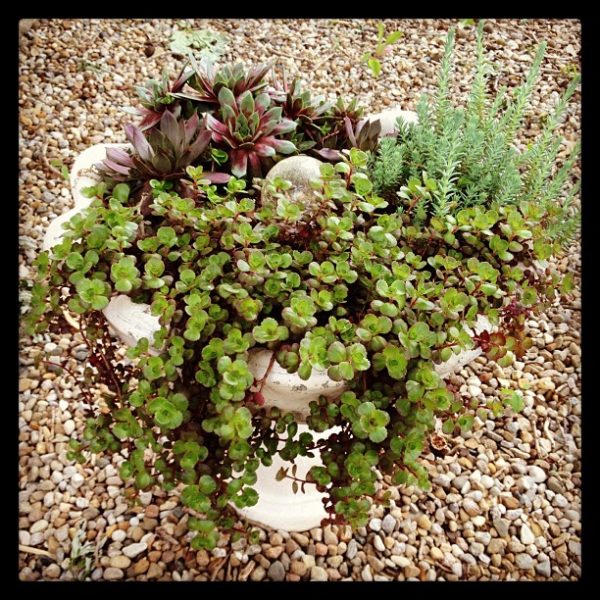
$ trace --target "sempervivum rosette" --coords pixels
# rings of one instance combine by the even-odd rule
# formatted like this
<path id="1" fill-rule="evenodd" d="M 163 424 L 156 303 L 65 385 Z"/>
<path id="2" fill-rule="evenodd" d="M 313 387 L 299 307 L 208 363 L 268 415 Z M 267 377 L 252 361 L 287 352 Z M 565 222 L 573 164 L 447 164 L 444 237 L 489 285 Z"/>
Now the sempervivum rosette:
<path id="1" fill-rule="evenodd" d="M 152 129 L 147 136 L 134 124 L 125 125 L 125 133 L 133 147 L 132 151 L 116 148 L 107 148 L 107 158 L 97 166 L 104 174 L 116 181 L 147 180 L 153 178 L 167 178 L 183 175 L 184 169 L 198 159 L 208 147 L 212 133 L 206 128 L 206 119 L 200 119 L 196 112 L 187 120 L 179 118 L 179 108 L 175 112 L 165 111 L 161 118 L 159 127 Z M 220 183 L 229 180 L 229 174 L 208 172 L 203 175 L 215 183 Z"/>
<path id="2" fill-rule="evenodd" d="M 237 177 L 244 177 L 250 167 L 251 173 L 259 177 L 262 173 L 261 161 L 279 154 L 290 154 L 296 151 L 296 146 L 290 141 L 277 137 L 295 130 L 297 123 L 282 117 L 282 107 L 271 107 L 271 97 L 265 92 L 254 98 L 251 91 L 244 92 L 237 100 L 230 89 L 223 87 L 219 92 L 218 97 L 220 108 L 219 115 L 221 120 L 207 113 L 207 128 L 212 132 L 212 138 L 215 143 L 229 146 L 230 172 Z"/>

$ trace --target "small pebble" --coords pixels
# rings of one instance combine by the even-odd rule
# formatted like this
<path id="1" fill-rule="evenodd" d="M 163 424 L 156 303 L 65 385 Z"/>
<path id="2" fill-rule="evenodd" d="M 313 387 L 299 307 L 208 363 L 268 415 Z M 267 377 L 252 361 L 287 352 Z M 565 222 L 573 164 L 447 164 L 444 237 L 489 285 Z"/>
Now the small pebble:
<path id="1" fill-rule="evenodd" d="M 285 569 L 280 561 L 275 561 L 269 566 L 267 574 L 269 578 L 273 581 L 283 581 L 286 573 Z"/>
<path id="2" fill-rule="evenodd" d="M 311 567 L 310 578 L 311 581 L 328 581 L 328 574 L 324 568 L 317 566 Z"/>
<path id="3" fill-rule="evenodd" d="M 146 543 L 139 542 L 141 543 L 136 543 L 125 546 L 122 550 L 123 554 L 129 558 L 133 558 L 137 556 L 143 552 L 147 549 Z"/>

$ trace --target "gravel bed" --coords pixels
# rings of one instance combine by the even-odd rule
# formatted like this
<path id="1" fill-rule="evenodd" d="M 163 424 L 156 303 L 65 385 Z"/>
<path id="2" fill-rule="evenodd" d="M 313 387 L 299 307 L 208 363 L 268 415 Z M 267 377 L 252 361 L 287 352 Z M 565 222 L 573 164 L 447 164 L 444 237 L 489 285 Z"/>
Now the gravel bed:
<path id="1" fill-rule="evenodd" d="M 97 456 L 84 467 L 66 460 L 68 440 L 81 436 L 84 422 L 81 389 L 70 376 L 35 367 L 34 358 L 42 351 L 79 374 L 85 365 L 86 353 L 79 334 L 21 339 L 19 394 L 19 577 L 23 580 L 290 580 L 576 580 L 581 576 L 580 423 L 580 245 L 576 243 L 555 262 L 563 273 L 574 272 L 578 284 L 572 300 L 527 323 L 536 340 L 525 360 L 503 369 L 479 358 L 451 379 L 466 397 L 482 398 L 502 386 L 522 390 L 527 405 L 522 415 L 476 422 L 468 437 L 451 440 L 449 453 L 443 457 L 425 456 L 434 481 L 432 491 L 390 487 L 390 506 L 374 508 L 368 526 L 352 531 L 347 527 L 317 528 L 307 532 L 262 531 L 259 544 L 233 543 L 224 535 L 214 551 L 190 551 L 186 515 L 175 494 L 144 493 L 136 503 L 118 475 L 118 461 Z M 179 22 L 166 20 L 38 20 L 22 24 L 20 43 L 20 287 L 24 304 L 32 273 L 31 265 L 51 220 L 73 206 L 68 187 L 52 163 L 59 160 L 69 167 L 78 153 L 94 143 L 124 141 L 122 126 L 128 117 L 121 108 L 135 103 L 134 86 L 157 74 L 171 61 L 167 41 Z M 230 36 L 229 49 L 222 61 L 275 59 L 288 78 L 306 73 L 315 92 L 358 95 L 373 112 L 398 104 L 413 110 L 420 92 L 432 90 L 446 32 L 455 22 L 447 20 L 386 21 L 386 31 L 403 30 L 404 37 L 383 60 L 383 75 L 375 80 L 360 63 L 361 56 L 376 45 L 377 20 L 187 20 L 197 28 L 209 27 Z M 498 77 L 494 84 L 517 85 L 530 63 L 533 46 L 544 38 L 548 43 L 547 58 L 529 110 L 525 138 L 539 130 L 537 118 L 549 112 L 568 81 L 568 73 L 579 67 L 580 22 L 572 20 L 490 20 L 486 25 L 486 46 Z M 454 93 L 464 94 L 474 60 L 474 27 L 457 30 L 456 70 L 459 82 Z M 578 92 L 563 127 L 565 154 L 581 135 Z M 143 53 L 149 39 L 156 48 L 151 58 Z"/>

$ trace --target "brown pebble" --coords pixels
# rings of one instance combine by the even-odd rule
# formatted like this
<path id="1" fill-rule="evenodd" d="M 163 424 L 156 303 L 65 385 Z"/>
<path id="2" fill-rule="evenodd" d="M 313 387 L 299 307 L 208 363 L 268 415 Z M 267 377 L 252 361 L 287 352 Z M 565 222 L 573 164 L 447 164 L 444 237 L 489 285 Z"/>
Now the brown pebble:
<path id="1" fill-rule="evenodd" d="M 202 549 L 197 552 L 196 557 L 196 561 L 198 565 L 198 566 L 203 567 L 208 566 L 209 562 L 210 561 L 209 556 L 206 550 Z"/>
<path id="2" fill-rule="evenodd" d="M 432 525 L 431 521 L 427 515 L 423 514 L 422 514 L 418 517 L 417 521 L 417 525 L 421 528 L 427 531 L 431 529 Z"/>
<path id="3" fill-rule="evenodd" d="M 59 542 L 58 542 L 54 536 L 50 536 L 47 540 L 47 544 L 49 552 L 54 554 L 56 551 L 60 546 Z"/>
<path id="4" fill-rule="evenodd" d="M 565 565 L 569 564 L 569 560 L 568 555 L 564 552 L 560 551 L 556 551 L 555 556 L 557 562 L 561 565 Z"/>
<path id="5" fill-rule="evenodd" d="M 274 547 L 269 547 L 264 553 L 267 558 L 272 559 L 278 559 L 281 554 L 282 554 L 284 550 L 283 546 L 278 546 Z"/>
<path id="6" fill-rule="evenodd" d="M 420 573 L 419 569 L 413 565 L 408 565 L 408 566 L 404 568 L 404 574 L 407 578 L 414 577 L 418 577 Z"/>
<path id="7" fill-rule="evenodd" d="M 318 542 L 315 546 L 315 554 L 318 556 L 326 556 L 328 553 L 328 548 L 325 544 Z"/>
<path id="8" fill-rule="evenodd" d="M 512 496 L 504 496 L 506 497 L 501 497 L 501 500 L 504 505 L 509 509 L 514 509 L 519 508 L 520 504 L 518 500 Z"/>
<path id="9" fill-rule="evenodd" d="M 135 542 L 139 542 L 141 539 L 145 534 L 146 533 L 141 527 L 137 526 L 130 530 L 129 535 L 129 537 L 135 541 Z"/>
<path id="10" fill-rule="evenodd" d="M 300 533 L 293 532 L 292 531 L 291 536 L 299 545 L 303 547 L 308 546 L 309 542 L 310 542 L 309 538 L 305 535 Z"/>
<path id="11" fill-rule="evenodd" d="M 338 532 L 338 536 L 339 540 L 347 543 L 348 542 L 352 539 L 352 531 L 350 527 L 348 526 L 344 526 L 339 528 Z"/>
<path id="12" fill-rule="evenodd" d="M 151 563 L 149 567 L 147 574 L 148 579 L 152 579 L 160 577 L 163 573 L 163 568 L 159 565 L 155 563 Z"/>
<path id="13" fill-rule="evenodd" d="M 150 564 L 148 559 L 144 557 L 136 563 L 134 564 L 133 568 L 134 574 L 139 575 L 145 573 L 148 569 Z"/>
<path id="14" fill-rule="evenodd" d="M 158 525 L 158 520 L 156 519 L 148 518 L 144 518 L 142 522 L 141 526 L 144 530 L 149 531 L 154 530 Z"/>
<path id="15" fill-rule="evenodd" d="M 291 573 L 293 573 L 299 576 L 301 576 L 305 575 L 307 571 L 307 567 L 305 563 L 302 561 L 295 560 L 290 563 L 290 569 Z"/>
<path id="16" fill-rule="evenodd" d="M 110 566 L 116 568 L 123 569 L 127 569 L 131 564 L 131 559 L 123 555 L 118 555 L 110 559 Z"/>

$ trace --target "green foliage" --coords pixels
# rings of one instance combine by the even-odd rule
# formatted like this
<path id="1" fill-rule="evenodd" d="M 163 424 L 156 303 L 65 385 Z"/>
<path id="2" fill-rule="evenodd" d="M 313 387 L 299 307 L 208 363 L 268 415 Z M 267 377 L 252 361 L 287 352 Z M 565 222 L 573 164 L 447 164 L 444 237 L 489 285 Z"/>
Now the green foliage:
<path id="1" fill-rule="evenodd" d="M 292 181 L 273 180 L 269 197 L 259 198 L 245 179 L 232 177 L 218 186 L 205 176 L 209 161 L 232 164 L 208 147 L 203 164 L 188 165 L 181 179 L 159 178 L 115 185 L 106 181 L 90 190 L 91 205 L 68 222 L 63 241 L 36 259 L 30 309 L 23 325 L 30 335 L 60 326 L 65 307 L 79 316 L 93 356 L 85 377 L 103 383 L 110 392 L 93 406 L 82 440 L 70 440 L 70 457 L 84 461 L 88 453 L 125 453 L 119 474 L 140 489 L 181 487 L 183 504 L 191 510 L 192 547 L 213 549 L 221 530 L 234 527 L 228 508 L 251 506 L 259 500 L 253 487 L 259 465 L 271 465 L 275 455 L 291 463 L 297 456 L 310 456 L 318 445 L 310 432 L 339 431 L 318 443 L 323 461 L 303 480 L 284 466 L 277 478 L 291 477 L 298 492 L 312 484 L 325 494 L 330 519 L 363 526 L 376 493 L 377 470 L 396 485 L 428 486 L 427 470 L 419 461 L 439 418 L 446 436 L 481 426 L 480 418 L 524 409 L 524 399 L 514 391 L 501 390 L 481 405 L 462 403 L 435 369 L 459 351 L 476 347 L 503 366 L 524 357 L 531 344 L 525 333 L 526 319 L 573 289 L 573 281 L 537 267 L 535 260 L 553 256 L 576 230 L 565 224 L 565 212 L 574 208 L 555 201 L 567 185 L 578 148 L 555 170 L 555 133 L 574 85 L 570 86 L 535 144 L 520 156 L 509 149 L 534 80 L 530 77 L 501 115 L 501 101 L 488 102 L 481 22 L 478 27 L 478 68 L 467 110 L 452 109 L 450 78 L 452 38 L 447 46 L 433 106 L 421 102 L 419 125 L 403 126 L 397 139 L 383 140 L 374 154 L 348 143 L 335 164 L 323 164 L 321 178 L 311 183 L 316 202 L 308 207 L 294 201 Z M 308 431 L 299 435 L 294 415 L 265 405 L 263 374 L 252 371 L 253 351 L 269 349 L 280 366 L 304 380 L 323 372 L 346 387 L 339 397 L 321 397 L 309 406 Z M 128 350 L 126 360 L 116 353 L 101 312 L 119 293 L 148 306 L 161 325 L 153 340 L 144 339 Z M 239 68 L 212 78 L 225 107 L 236 101 L 238 127 L 253 112 L 249 97 L 263 85 L 260 68 L 253 78 Z M 335 118 L 354 113 L 356 106 L 339 104 L 314 117 L 311 126 L 336 128 Z M 310 118 L 309 98 L 294 87 L 292 97 L 301 124 Z M 478 315 L 486 315 L 496 328 L 493 332 L 472 333 Z M 511 163 L 521 184 L 511 189 Z"/>
<path id="2" fill-rule="evenodd" d="M 185 23 L 179 23 L 182 28 L 172 34 L 169 47 L 172 52 L 185 55 L 192 54 L 199 57 L 205 57 L 211 59 L 217 59 L 225 52 L 227 47 L 228 37 L 223 34 L 207 29 L 194 29 L 185 26 Z"/>
<path id="3" fill-rule="evenodd" d="M 63 178 L 68 181 L 70 176 L 68 167 L 59 159 L 54 159 L 50 161 L 51 166 L 57 169 Z"/>
<path id="4" fill-rule="evenodd" d="M 382 23 L 378 23 L 378 32 L 377 43 L 374 51 L 365 53 L 362 58 L 362 62 L 365 62 L 370 70 L 374 77 L 378 77 L 381 73 L 382 68 L 380 60 L 384 55 L 390 51 L 390 47 L 402 37 L 403 33 L 399 31 L 393 32 L 386 36 L 385 33 L 385 25 Z"/>
<path id="5" fill-rule="evenodd" d="M 413 124 L 399 123 L 400 132 L 396 140 L 386 139 L 381 141 L 371 167 L 375 190 L 389 199 L 400 196 L 396 203 L 420 224 L 432 215 L 443 219 L 473 205 L 497 210 L 500 206 L 515 205 L 523 200 L 541 202 L 552 217 L 551 237 L 563 243 L 572 239 L 580 216 L 570 202 L 578 189 L 570 184 L 569 175 L 579 153 L 578 144 L 560 169 L 555 167 L 562 142 L 557 130 L 563 120 L 568 102 L 578 88 L 580 76 L 574 76 L 553 111 L 545 120 L 537 140 L 521 153 L 517 151 L 517 138 L 527 105 L 538 78 L 545 48 L 544 42 L 539 45 L 525 81 L 516 88 L 512 98 L 506 98 L 502 89 L 494 99 L 487 96 L 490 68 L 484 53 L 483 20 L 477 26 L 477 63 L 467 109 L 452 106 L 450 91 L 454 32 L 450 31 L 440 69 L 437 90 L 432 100 L 423 95 L 418 107 L 419 123 Z M 572 190 L 559 202 L 570 185 Z"/>

